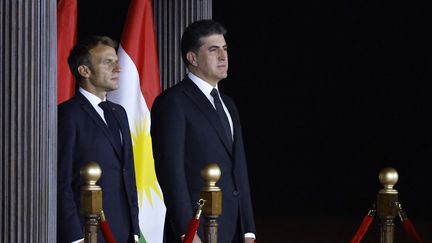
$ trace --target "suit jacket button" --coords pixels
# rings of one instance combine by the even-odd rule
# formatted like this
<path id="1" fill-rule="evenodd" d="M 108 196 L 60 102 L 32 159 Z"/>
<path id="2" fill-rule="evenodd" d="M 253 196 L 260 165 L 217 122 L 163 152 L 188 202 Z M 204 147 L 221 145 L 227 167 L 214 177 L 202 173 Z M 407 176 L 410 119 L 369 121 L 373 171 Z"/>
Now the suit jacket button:
<path id="1" fill-rule="evenodd" d="M 240 193 L 236 190 L 235 190 L 231 193 L 235 196 L 238 196 L 239 194 Z"/>

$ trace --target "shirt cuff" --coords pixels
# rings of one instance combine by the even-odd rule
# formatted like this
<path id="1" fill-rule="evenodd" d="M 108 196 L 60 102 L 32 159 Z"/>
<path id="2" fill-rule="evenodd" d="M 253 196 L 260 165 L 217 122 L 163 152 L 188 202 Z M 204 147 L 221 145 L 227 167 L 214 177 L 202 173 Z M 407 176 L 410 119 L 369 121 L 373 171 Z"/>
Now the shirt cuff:
<path id="1" fill-rule="evenodd" d="M 245 233 L 244 237 L 247 238 L 251 238 L 256 239 L 256 237 L 254 233 Z"/>
<path id="2" fill-rule="evenodd" d="M 254 233 L 245 233 L 244 237 L 247 238 L 251 238 L 256 239 L 256 237 Z M 185 236 L 185 234 L 181 236 L 182 240 Z"/>
<path id="3" fill-rule="evenodd" d="M 139 236 L 138 235 L 134 235 L 134 239 L 137 243 L 139 240 Z M 83 238 L 81 239 L 76 241 L 70 242 L 73 243 L 77 243 L 85 239 Z"/>

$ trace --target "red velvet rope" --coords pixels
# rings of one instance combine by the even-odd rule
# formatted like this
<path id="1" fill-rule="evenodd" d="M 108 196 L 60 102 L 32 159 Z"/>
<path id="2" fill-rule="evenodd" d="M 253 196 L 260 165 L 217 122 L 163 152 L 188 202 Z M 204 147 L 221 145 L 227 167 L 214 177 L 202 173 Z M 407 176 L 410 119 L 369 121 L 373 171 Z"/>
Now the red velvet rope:
<path id="1" fill-rule="evenodd" d="M 417 243 L 424 243 L 422 239 L 421 239 L 414 226 L 410 219 L 406 218 L 406 219 L 402 221 L 402 224 L 403 228 L 407 234 L 411 237 L 412 241 L 412 242 Z"/>
<path id="2" fill-rule="evenodd" d="M 410 219 L 408 217 L 406 213 L 402 208 L 401 204 L 398 202 L 397 201 L 396 206 L 399 211 L 398 210 L 399 217 L 402 223 L 403 228 L 407 234 L 411 237 L 411 241 L 415 243 L 423 243 L 423 240 L 421 239 L 414 226 Z"/>
<path id="3" fill-rule="evenodd" d="M 100 225 L 102 233 L 106 243 L 116 243 L 116 241 L 111 230 L 108 222 L 105 218 L 104 215 L 100 220 Z M 103 214 L 103 212 L 101 213 Z"/>
<path id="4" fill-rule="evenodd" d="M 373 218 L 373 214 L 369 212 L 363 219 L 362 223 L 360 227 L 350 242 L 351 243 L 359 243 L 362 239 L 367 231 L 369 227 L 372 222 Z"/>
<path id="5" fill-rule="evenodd" d="M 409 220 L 406 213 L 402 208 L 400 202 L 396 202 L 396 206 L 399 212 L 399 216 L 402 222 L 402 225 L 405 232 L 410 236 L 413 243 L 424 243 L 424 242 L 419 235 L 410 219 Z M 373 217 L 375 213 L 375 209 L 371 209 L 368 213 L 363 219 L 362 223 L 360 227 L 350 242 L 351 243 L 360 243 L 360 242 L 364 236 L 373 220 Z"/>
<path id="6" fill-rule="evenodd" d="M 200 222 L 198 218 L 193 217 L 190 222 L 188 226 L 187 232 L 183 241 L 183 243 L 192 243 L 192 241 L 197 231 L 199 226 L 199 222 Z"/>

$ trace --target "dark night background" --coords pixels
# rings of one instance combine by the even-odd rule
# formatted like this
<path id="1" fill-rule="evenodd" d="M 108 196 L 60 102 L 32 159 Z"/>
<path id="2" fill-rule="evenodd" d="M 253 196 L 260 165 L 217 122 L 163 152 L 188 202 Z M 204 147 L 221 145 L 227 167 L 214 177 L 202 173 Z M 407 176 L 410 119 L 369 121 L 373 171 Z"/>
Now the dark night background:
<path id="1" fill-rule="evenodd" d="M 431 65 L 428 53 L 430 42 L 430 20 L 425 2 L 395 0 L 338 1 L 334 0 L 276 1 L 241 1 L 213 0 L 213 18 L 227 26 L 230 61 L 229 78 L 221 82 L 221 89 L 235 99 L 241 114 L 256 218 L 259 242 L 348 242 L 354 234 L 381 187 L 378 178 L 379 171 L 388 165 L 399 171 L 399 181 L 395 188 L 399 191 L 400 202 L 426 242 L 431 242 L 432 191 L 430 187 L 432 152 L 432 99 L 430 95 Z M 129 1 L 95 1 L 79 1 L 79 38 L 88 34 L 105 34 L 119 40 Z M 376 217 L 363 242 L 377 242 L 379 231 L 378 219 Z M 396 242 L 409 242 L 398 221 L 396 227 Z"/>

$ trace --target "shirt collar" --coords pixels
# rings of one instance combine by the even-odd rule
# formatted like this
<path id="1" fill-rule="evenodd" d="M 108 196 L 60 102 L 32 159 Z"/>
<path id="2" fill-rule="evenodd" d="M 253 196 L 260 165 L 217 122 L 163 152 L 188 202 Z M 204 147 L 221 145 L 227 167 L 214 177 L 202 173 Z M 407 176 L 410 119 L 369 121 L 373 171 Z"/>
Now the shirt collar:
<path id="1" fill-rule="evenodd" d="M 211 93 L 212 89 L 215 88 L 219 91 L 218 88 L 218 86 L 214 87 L 197 76 L 190 72 L 187 75 L 198 87 L 206 96 L 209 100 L 213 100 L 213 98 L 210 93 Z"/>
<path id="2" fill-rule="evenodd" d="M 87 99 L 92 105 L 94 107 L 98 107 L 98 104 L 103 101 L 106 101 L 106 97 L 104 100 L 102 100 L 97 96 L 89 92 L 81 87 L 79 87 L 79 92 L 84 95 Z"/>

